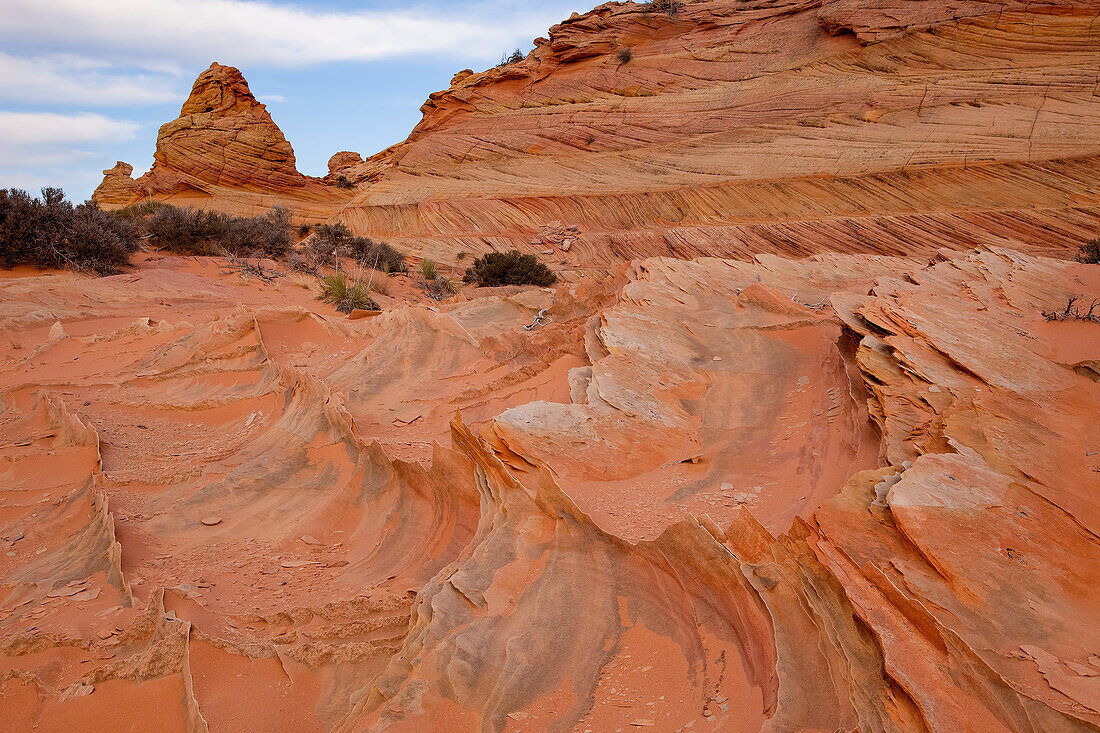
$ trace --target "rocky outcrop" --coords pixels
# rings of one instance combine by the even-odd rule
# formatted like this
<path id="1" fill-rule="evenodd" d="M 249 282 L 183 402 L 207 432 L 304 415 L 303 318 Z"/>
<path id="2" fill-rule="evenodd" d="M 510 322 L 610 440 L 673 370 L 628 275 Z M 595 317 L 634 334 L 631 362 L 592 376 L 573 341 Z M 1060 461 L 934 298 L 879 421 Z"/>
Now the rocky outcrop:
<path id="1" fill-rule="evenodd" d="M 296 170 L 293 150 L 263 104 L 256 100 L 240 72 L 234 68 L 214 63 L 196 79 L 189 97 L 183 105 L 179 118 L 162 126 L 159 131 L 151 178 L 174 174 L 186 179 L 191 178 L 203 183 L 226 187 L 273 189 L 299 188 L 305 185 L 307 179 Z"/>
<path id="2" fill-rule="evenodd" d="M 132 179 L 133 166 L 119 160 L 114 167 L 103 171 L 104 179 L 93 193 L 92 199 L 102 205 L 128 205 L 141 195 L 141 187 Z"/>
<path id="3" fill-rule="evenodd" d="M 906 253 L 1002 244 L 1034 250 L 1071 251 L 1100 227 L 1097 78 L 1100 9 L 1087 0 L 1027 3 L 824 0 L 745 3 L 741 0 L 690 0 L 672 17 L 636 3 L 607 3 L 555 26 L 524 60 L 480 73 L 457 75 L 450 88 L 430 96 L 421 122 L 393 155 L 394 167 L 359 193 L 340 215 L 353 228 L 447 260 L 459 253 L 513 247 L 539 253 L 538 230 L 555 221 L 579 226 L 585 233 L 560 262 L 568 268 L 651 255 L 748 257 L 761 251 L 800 255 L 823 251 Z"/>
<path id="4" fill-rule="evenodd" d="M 689 0 L 672 14 L 639 3 L 606 3 L 554 26 L 526 58 L 478 73 L 464 69 L 422 106 L 423 118 L 406 141 L 364 160 L 350 151 L 334 154 L 324 180 L 298 174 L 290 146 L 236 70 L 215 64 L 199 77 L 179 119 L 162 127 L 153 170 L 138 182 L 140 195 L 242 212 L 284 202 L 310 218 L 339 218 L 354 230 L 447 263 L 462 255 L 511 248 L 542 254 L 541 231 L 558 223 L 584 230 L 578 241 L 552 258 L 560 269 L 602 268 L 640 256 L 747 257 L 762 251 L 794 256 L 830 251 L 900 254 L 1003 245 L 1049 254 L 1071 252 L 1100 228 L 1100 125 L 1095 87 L 1100 10 L 1089 0 L 1027 2 L 869 0 Z M 131 187 L 115 172 L 96 193 L 106 205 L 120 204 Z"/>
<path id="5" fill-rule="evenodd" d="M 306 218 L 322 218 L 350 196 L 348 192 L 303 175 L 297 170 L 293 149 L 262 103 L 254 97 L 239 69 L 214 63 L 198 76 L 178 118 L 159 128 L 152 169 L 136 181 L 125 182 L 133 168 L 118 166 L 105 174 L 105 179 L 92 198 L 105 206 L 125 205 L 145 196 L 239 213 L 255 213 L 276 204 L 288 205 Z"/>
<path id="6" fill-rule="evenodd" d="M 364 161 L 359 153 L 348 151 L 342 151 L 333 155 L 328 162 L 328 169 L 330 175 L 338 173 L 353 166 L 361 164 Z"/>

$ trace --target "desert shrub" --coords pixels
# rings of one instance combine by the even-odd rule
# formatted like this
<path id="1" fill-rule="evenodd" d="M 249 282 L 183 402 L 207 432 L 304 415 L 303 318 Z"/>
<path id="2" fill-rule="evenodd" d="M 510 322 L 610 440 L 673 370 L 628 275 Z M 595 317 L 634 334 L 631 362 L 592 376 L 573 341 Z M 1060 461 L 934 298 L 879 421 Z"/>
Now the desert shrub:
<path id="1" fill-rule="evenodd" d="M 290 210 L 283 207 L 276 207 L 258 217 L 238 217 L 217 212 L 163 205 L 142 221 L 141 225 L 154 245 L 180 254 L 206 256 L 223 255 L 278 257 L 287 254 L 292 244 L 290 233 Z"/>
<path id="2" fill-rule="evenodd" d="M 615 57 L 619 64 L 622 65 L 630 62 L 634 57 L 634 53 L 631 47 L 625 47 L 618 50 Z"/>
<path id="3" fill-rule="evenodd" d="M 336 177 L 335 181 L 335 185 L 339 188 L 344 189 L 355 189 L 355 184 L 348 179 L 346 175 L 341 174 Z"/>
<path id="4" fill-rule="evenodd" d="M 314 238 L 309 247 L 309 255 L 320 261 L 332 256 L 334 252 L 339 256 L 353 259 L 365 266 L 380 270 L 387 273 L 403 273 L 409 271 L 404 256 L 391 246 L 383 242 L 376 242 L 368 237 L 357 237 L 342 223 L 316 225 L 314 229 Z"/>
<path id="5" fill-rule="evenodd" d="M 553 272 L 534 255 L 522 254 L 516 250 L 505 252 L 493 252 L 476 259 L 463 278 L 468 282 L 476 282 L 479 287 L 530 284 L 546 287 L 558 281 Z"/>
<path id="6" fill-rule="evenodd" d="M 682 0 L 652 0 L 649 3 L 649 9 L 653 12 L 658 12 L 666 14 L 670 17 L 676 17 L 684 6 Z"/>
<path id="7" fill-rule="evenodd" d="M 456 294 L 459 290 L 459 284 L 454 278 L 442 275 L 438 275 L 425 283 L 425 289 L 429 297 L 434 300 L 439 301 Z"/>
<path id="8" fill-rule="evenodd" d="M 1069 298 L 1063 308 L 1050 311 L 1041 311 L 1046 321 L 1089 321 L 1100 324 L 1100 299 L 1094 299 L 1086 310 L 1083 305 L 1081 296 L 1074 296 Z"/>
<path id="9" fill-rule="evenodd" d="M 1080 251 L 1077 258 L 1079 262 L 1090 264 L 1100 264 L 1100 238 L 1089 241 L 1080 247 Z"/>
<path id="10" fill-rule="evenodd" d="M 304 223 L 298 226 L 297 232 L 299 237 L 303 238 L 309 235 L 313 230 L 313 225 L 308 223 Z"/>
<path id="11" fill-rule="evenodd" d="M 350 283 L 344 274 L 334 274 L 322 278 L 321 285 L 322 289 L 318 299 L 333 305 L 342 313 L 349 313 L 356 309 L 365 310 L 379 310 L 379 306 L 371 297 L 371 290 L 366 284 L 360 281 Z"/>
<path id="12" fill-rule="evenodd" d="M 525 56 L 519 48 L 515 48 L 511 53 L 503 53 L 500 61 L 497 66 L 500 67 L 520 62 L 524 60 Z"/>
<path id="13" fill-rule="evenodd" d="M 147 198 L 141 201 L 123 208 L 111 212 L 113 216 L 119 219 L 130 222 L 135 222 L 143 219 L 151 215 L 157 211 L 169 205 L 151 198 Z"/>
<path id="14" fill-rule="evenodd" d="M 430 259 L 426 258 L 422 260 L 420 265 L 421 273 L 425 280 L 430 282 L 435 280 L 438 274 L 437 263 Z"/>
<path id="15" fill-rule="evenodd" d="M 137 233 L 132 225 L 101 210 L 92 202 L 75 206 L 65 200 L 63 190 L 55 188 L 42 188 L 42 199 L 35 199 L 25 191 L 16 189 L 0 190 L 0 267 L 9 268 L 19 265 L 25 265 L 42 268 L 65 268 L 101 274 L 115 273 L 129 263 L 129 256 L 140 247 Z"/>

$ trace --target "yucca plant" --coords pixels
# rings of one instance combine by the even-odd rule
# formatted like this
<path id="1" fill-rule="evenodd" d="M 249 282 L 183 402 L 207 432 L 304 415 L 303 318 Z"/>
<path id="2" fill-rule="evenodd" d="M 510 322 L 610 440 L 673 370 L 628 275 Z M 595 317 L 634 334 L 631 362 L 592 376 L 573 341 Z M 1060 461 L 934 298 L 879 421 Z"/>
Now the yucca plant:
<path id="1" fill-rule="evenodd" d="M 322 292 L 317 296 L 319 300 L 332 304 L 339 312 L 350 313 L 354 310 L 380 310 L 379 306 L 371 297 L 371 290 L 366 284 L 359 281 L 350 284 L 345 274 L 336 274 L 323 277 L 321 281 Z"/>

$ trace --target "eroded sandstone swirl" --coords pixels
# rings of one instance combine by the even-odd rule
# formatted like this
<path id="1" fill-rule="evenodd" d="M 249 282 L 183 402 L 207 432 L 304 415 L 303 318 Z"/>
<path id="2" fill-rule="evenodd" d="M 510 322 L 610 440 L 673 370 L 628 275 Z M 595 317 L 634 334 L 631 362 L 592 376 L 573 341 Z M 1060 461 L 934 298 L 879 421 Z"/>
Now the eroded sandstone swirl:
<path id="1" fill-rule="evenodd" d="M 128 275 L 23 277 L 0 281 L 2 421 L 0 425 L 0 729 L 14 730 L 362 731 L 366 730 L 1081 731 L 1100 728 L 1100 325 L 1044 318 L 1073 295 L 1100 299 L 1099 269 L 992 247 L 922 259 L 829 254 L 802 260 L 641 259 L 610 280 L 559 285 L 555 293 L 490 291 L 437 307 L 396 303 L 381 317 L 359 321 L 336 318 L 293 281 L 251 282 L 200 259 L 148 258 Z M 548 307 L 552 322 L 527 332 L 535 312 Z"/>

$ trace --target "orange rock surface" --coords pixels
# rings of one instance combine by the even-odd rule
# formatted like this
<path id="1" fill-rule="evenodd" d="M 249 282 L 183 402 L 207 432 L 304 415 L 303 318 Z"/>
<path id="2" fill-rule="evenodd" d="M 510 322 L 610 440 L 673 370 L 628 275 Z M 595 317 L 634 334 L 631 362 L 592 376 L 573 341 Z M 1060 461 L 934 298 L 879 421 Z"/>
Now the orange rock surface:
<path id="1" fill-rule="evenodd" d="M 449 89 L 432 95 L 407 142 L 388 153 L 393 168 L 359 191 L 339 216 L 352 227 L 447 260 L 459 252 L 513 247 L 538 253 L 538 227 L 560 223 L 580 227 L 579 240 L 560 261 L 576 267 L 649 255 L 742 257 L 764 252 L 798 255 L 827 251 L 906 254 L 987 244 L 1045 251 L 1091 239 L 1100 225 L 1100 121 L 1096 82 L 1100 69 L 1100 8 L 1090 0 L 1045 3 L 884 0 L 689 0 L 673 18 L 637 3 L 607 3 L 553 27 L 524 61 L 475 74 L 459 74 Z"/>
<path id="2" fill-rule="evenodd" d="M 338 152 L 324 180 L 298 175 L 289 145 L 235 70 L 215 65 L 200 78 L 179 120 L 162 127 L 154 170 L 134 182 L 125 163 L 110 170 L 96 197 L 114 207 L 146 196 L 245 213 L 287 203 L 303 218 L 339 220 L 458 273 L 459 254 L 514 247 L 540 253 L 562 277 L 554 288 L 464 288 L 437 304 L 414 275 L 387 276 L 379 315 L 343 317 L 317 300 L 315 279 L 296 273 L 258 280 L 218 259 L 138 254 L 131 272 L 106 278 L 15 270 L 0 279 L 0 731 L 615 731 L 909 731 L 1065 733 L 1100 730 L 1100 321 L 1056 316 L 1073 298 L 1100 313 L 1100 266 L 1067 261 L 1077 244 L 1098 235 L 1100 9 L 1094 3 L 873 0 L 689 0 L 673 15 L 632 3 L 608 3 L 556 26 L 525 60 L 481 73 L 463 72 L 429 101 L 410 140 L 370 158 Z"/>
<path id="3" fill-rule="evenodd" d="M 1100 324 L 1085 320 L 1047 321 L 1071 296 L 1100 299 L 1100 268 L 988 248 L 925 259 L 833 254 L 802 260 L 641 259 L 613 279 L 562 284 L 555 290 L 467 290 L 439 306 L 418 302 L 407 276 L 394 276 L 380 317 L 349 321 L 315 300 L 307 278 L 288 275 L 269 284 L 220 269 L 218 260 L 144 257 L 131 274 L 104 278 L 16 273 L 0 282 L 0 402 L 0 478 L 0 709 L 6 730 L 396 730 L 819 730 L 1084 731 L 1100 725 L 1100 541 Z M 526 329 L 544 308 L 550 322 Z"/>

